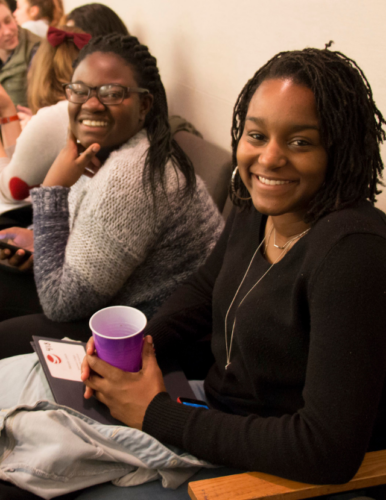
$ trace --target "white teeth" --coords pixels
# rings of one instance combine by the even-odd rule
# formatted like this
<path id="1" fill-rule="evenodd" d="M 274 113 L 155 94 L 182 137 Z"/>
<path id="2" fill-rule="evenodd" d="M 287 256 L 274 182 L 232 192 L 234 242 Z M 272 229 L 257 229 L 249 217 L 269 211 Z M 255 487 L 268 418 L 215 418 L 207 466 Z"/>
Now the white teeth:
<path id="1" fill-rule="evenodd" d="M 263 183 L 267 185 L 281 185 L 290 183 L 292 181 L 287 180 L 285 181 L 277 180 L 273 180 L 265 178 L 261 176 L 258 176 L 259 180 Z"/>
<path id="2" fill-rule="evenodd" d="M 94 127 L 107 127 L 108 125 L 108 123 L 107 122 L 91 120 L 82 120 L 82 123 L 87 126 Z"/>

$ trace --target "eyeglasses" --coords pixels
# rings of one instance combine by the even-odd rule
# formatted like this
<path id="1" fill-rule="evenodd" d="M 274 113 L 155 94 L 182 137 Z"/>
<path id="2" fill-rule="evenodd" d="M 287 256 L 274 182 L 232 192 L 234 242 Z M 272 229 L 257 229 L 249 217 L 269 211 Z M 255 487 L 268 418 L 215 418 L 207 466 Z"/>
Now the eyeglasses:
<path id="1" fill-rule="evenodd" d="M 125 87 L 118 84 L 107 84 L 96 87 L 90 87 L 82 83 L 70 83 L 66 84 L 62 84 L 67 100 L 73 103 L 82 104 L 86 103 L 94 93 L 100 102 L 107 106 L 121 104 L 125 98 L 129 97 L 131 93 L 136 93 L 147 94 L 150 92 L 146 89 Z"/>

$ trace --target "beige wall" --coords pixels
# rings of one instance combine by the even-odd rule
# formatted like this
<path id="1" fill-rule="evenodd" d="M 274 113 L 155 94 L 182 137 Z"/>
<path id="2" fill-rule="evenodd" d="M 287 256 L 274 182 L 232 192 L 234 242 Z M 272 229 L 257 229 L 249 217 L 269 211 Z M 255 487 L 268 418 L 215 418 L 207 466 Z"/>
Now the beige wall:
<path id="1" fill-rule="evenodd" d="M 133 35 L 149 46 L 152 53 L 157 57 L 161 73 L 168 94 L 170 113 L 181 115 L 192 122 L 203 134 L 205 138 L 228 149 L 230 145 L 230 130 L 233 105 L 242 87 L 258 68 L 277 52 L 284 50 L 301 49 L 307 46 L 322 48 L 330 40 L 334 40 L 333 49 L 341 51 L 358 62 L 370 81 L 378 107 L 386 116 L 386 0 L 169 0 L 112 0 L 108 2 L 102 0 L 120 15 Z M 78 0 L 64 0 L 67 11 L 84 3 Z M 379 206 L 386 211 L 386 190 L 379 198 Z M 383 147 L 383 156 L 386 164 L 386 147 Z"/>

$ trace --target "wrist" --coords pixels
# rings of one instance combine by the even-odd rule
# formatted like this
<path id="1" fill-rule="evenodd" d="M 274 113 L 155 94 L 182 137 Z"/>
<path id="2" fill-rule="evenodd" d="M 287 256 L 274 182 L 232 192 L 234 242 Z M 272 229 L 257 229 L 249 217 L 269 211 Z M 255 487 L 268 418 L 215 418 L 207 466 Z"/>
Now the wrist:
<path id="1" fill-rule="evenodd" d="M 7 114 L 7 115 L 0 118 L 0 125 L 6 125 L 6 124 L 19 121 L 19 118 L 17 114 L 16 113 L 14 114 Z"/>

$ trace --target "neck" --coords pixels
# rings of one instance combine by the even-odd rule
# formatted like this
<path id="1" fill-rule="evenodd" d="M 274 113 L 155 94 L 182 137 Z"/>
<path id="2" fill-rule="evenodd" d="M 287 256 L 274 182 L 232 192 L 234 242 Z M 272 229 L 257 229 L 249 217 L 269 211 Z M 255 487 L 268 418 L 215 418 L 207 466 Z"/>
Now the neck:
<path id="1" fill-rule="evenodd" d="M 297 214 L 287 214 L 279 216 L 271 216 L 268 218 L 273 226 L 277 236 L 284 243 L 288 240 L 297 235 L 301 233 L 310 227 L 310 224 L 305 222 L 303 218 Z"/>
<path id="2" fill-rule="evenodd" d="M 118 146 L 101 148 L 96 155 L 96 156 L 100 161 L 102 165 L 104 164 L 112 152 L 116 150 L 121 146 L 119 144 Z"/>
<path id="3" fill-rule="evenodd" d="M 295 217 L 294 214 L 286 214 L 283 216 L 269 216 L 266 223 L 265 232 L 266 239 L 265 244 L 265 256 L 268 261 L 272 263 L 277 262 L 282 259 L 287 252 L 296 244 L 298 240 L 296 236 L 300 235 L 305 231 L 310 228 L 310 224 L 305 223 L 303 219 L 299 217 Z M 282 251 L 284 246 L 287 251 Z"/>

